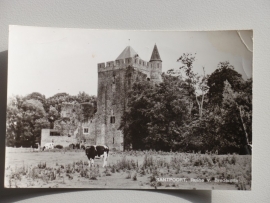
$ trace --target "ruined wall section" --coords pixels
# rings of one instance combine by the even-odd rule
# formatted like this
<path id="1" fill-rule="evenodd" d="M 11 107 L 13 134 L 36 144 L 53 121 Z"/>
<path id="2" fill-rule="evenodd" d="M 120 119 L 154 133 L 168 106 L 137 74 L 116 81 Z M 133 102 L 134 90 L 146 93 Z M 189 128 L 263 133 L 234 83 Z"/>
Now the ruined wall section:
<path id="1" fill-rule="evenodd" d="M 85 144 L 90 145 L 95 145 L 96 143 L 96 119 L 92 119 L 87 122 L 82 123 L 83 133 L 83 135 L 85 139 Z M 88 130 L 88 132 L 84 132 L 84 128 L 87 128 Z"/>
<path id="2" fill-rule="evenodd" d="M 77 140 L 75 135 L 68 137 L 70 136 L 52 136 L 50 135 L 51 129 L 42 129 L 41 136 L 41 147 L 42 147 L 47 143 L 54 143 L 54 146 L 58 145 L 62 145 L 63 147 L 67 147 L 71 144 L 77 143 Z"/>

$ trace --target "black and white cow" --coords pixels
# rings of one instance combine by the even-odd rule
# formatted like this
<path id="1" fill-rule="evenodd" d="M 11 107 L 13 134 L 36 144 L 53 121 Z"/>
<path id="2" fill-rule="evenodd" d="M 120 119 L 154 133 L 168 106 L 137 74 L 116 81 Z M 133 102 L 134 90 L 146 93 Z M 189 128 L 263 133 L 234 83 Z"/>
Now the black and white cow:
<path id="1" fill-rule="evenodd" d="M 103 158 L 103 166 L 104 168 L 107 164 L 107 160 L 108 158 L 109 148 L 105 145 L 93 145 L 91 146 L 87 146 L 85 149 L 86 154 L 88 158 L 89 167 L 94 164 L 94 159 L 97 158 Z"/>
<path id="2" fill-rule="evenodd" d="M 42 149 L 43 149 L 43 151 L 46 149 L 54 149 L 54 143 L 46 143 Z"/>

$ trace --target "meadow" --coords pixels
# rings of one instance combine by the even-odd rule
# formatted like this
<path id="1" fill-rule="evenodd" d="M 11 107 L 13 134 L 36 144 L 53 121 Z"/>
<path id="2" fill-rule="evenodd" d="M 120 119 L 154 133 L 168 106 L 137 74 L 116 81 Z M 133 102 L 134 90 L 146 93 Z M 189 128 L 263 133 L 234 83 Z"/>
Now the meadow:
<path id="1" fill-rule="evenodd" d="M 5 188 L 103 188 L 136 189 L 178 189 L 211 190 L 251 190 L 251 155 L 238 155 L 234 154 L 222 155 L 215 153 L 208 153 L 204 154 L 198 153 L 186 153 L 153 151 L 141 151 L 111 152 L 109 154 L 107 167 L 102 168 L 103 163 L 102 159 L 96 159 L 94 166 L 89 167 L 84 150 L 78 149 L 55 149 L 44 151 L 37 151 L 27 148 L 13 148 L 7 147 L 6 152 L 5 175 Z"/>

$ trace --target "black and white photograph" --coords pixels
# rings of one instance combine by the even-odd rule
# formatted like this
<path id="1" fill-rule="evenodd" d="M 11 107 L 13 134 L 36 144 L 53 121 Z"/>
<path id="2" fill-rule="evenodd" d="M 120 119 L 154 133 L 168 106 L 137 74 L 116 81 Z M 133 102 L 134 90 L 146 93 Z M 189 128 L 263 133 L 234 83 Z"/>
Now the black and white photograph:
<path id="1" fill-rule="evenodd" d="M 99 188 L 122 189 L 164 189 L 173 190 L 177 189 L 200 190 L 251 190 L 252 182 L 252 114 L 253 30 L 181 31 L 172 31 L 104 30 L 17 26 L 9 26 L 8 80 L 6 124 L 5 188 Z"/>

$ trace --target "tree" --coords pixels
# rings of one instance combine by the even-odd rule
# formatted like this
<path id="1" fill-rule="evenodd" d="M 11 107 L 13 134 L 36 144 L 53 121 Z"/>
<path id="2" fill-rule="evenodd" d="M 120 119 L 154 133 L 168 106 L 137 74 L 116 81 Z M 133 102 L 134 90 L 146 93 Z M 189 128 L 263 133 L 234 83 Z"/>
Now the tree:
<path id="1" fill-rule="evenodd" d="M 210 105 L 206 110 L 206 117 L 200 121 L 202 128 L 198 131 L 202 138 L 203 149 L 206 150 L 216 151 L 217 149 L 221 154 L 232 153 L 239 153 L 246 145 L 246 144 L 251 142 L 252 134 L 252 120 L 251 89 L 251 80 L 243 81 L 241 91 L 236 92 L 232 90 L 231 86 L 228 81 L 224 81 L 223 99 L 222 103 L 218 105 Z"/>
<path id="2" fill-rule="evenodd" d="M 184 65 L 179 68 L 179 69 L 184 71 L 185 75 L 185 77 L 184 77 L 187 84 L 189 97 L 189 106 L 190 116 L 192 115 L 191 113 L 193 108 L 194 102 L 195 91 L 196 81 L 198 80 L 197 76 L 198 78 L 197 74 L 194 73 L 193 68 L 193 63 L 195 60 L 195 56 L 194 56 L 191 54 L 185 54 L 185 52 L 182 56 L 181 55 L 177 61 L 178 62 L 180 62 Z"/>
<path id="3" fill-rule="evenodd" d="M 147 81 L 139 82 L 134 83 L 132 89 L 128 94 L 128 107 L 122 119 L 122 126 L 121 128 L 125 137 L 125 142 L 132 144 L 133 149 L 149 149 L 164 150 L 168 151 L 172 149 L 176 149 L 181 143 L 183 130 L 185 123 L 188 119 L 188 96 L 188 90 L 187 90 L 184 82 L 177 77 L 170 76 L 163 74 L 163 82 L 158 85 L 153 85 Z"/>
<path id="4" fill-rule="evenodd" d="M 15 97 L 8 98 L 7 108 L 6 125 L 6 142 L 7 146 L 19 146 L 20 144 L 20 136 L 23 129 L 23 123 L 22 118 L 23 112 L 21 107 L 23 102 L 23 97 L 19 96 L 13 96 Z"/>
<path id="5" fill-rule="evenodd" d="M 36 132 L 38 131 L 38 126 L 35 127 L 37 120 L 46 117 L 46 113 L 41 102 L 37 100 L 32 99 L 26 100 L 22 97 L 17 96 L 10 99 L 7 106 L 7 144 L 13 146 L 21 146 L 28 147 L 32 146 L 36 142 L 36 138 L 40 135 Z"/>
<path id="6" fill-rule="evenodd" d="M 205 97 L 208 91 L 209 87 L 207 85 L 207 78 L 205 74 L 205 70 L 203 66 L 203 70 L 204 74 L 203 76 L 199 76 L 195 78 L 195 84 L 197 87 L 195 91 L 195 95 L 196 101 L 198 105 L 199 111 L 199 119 L 202 119 L 203 111 L 203 107 L 205 99 Z"/>
<path id="7" fill-rule="evenodd" d="M 249 103 L 249 101 L 243 102 L 243 100 L 246 100 L 250 98 L 246 97 L 245 99 L 245 93 L 241 92 L 234 92 L 231 87 L 230 83 L 226 80 L 224 83 L 223 102 L 223 106 L 226 108 L 236 108 L 236 109 L 238 113 L 238 117 L 243 131 L 244 132 L 245 142 L 246 145 L 250 143 L 249 138 L 250 136 L 249 136 L 247 127 L 246 122 L 251 126 L 251 121 L 252 113 L 250 108 L 246 105 L 245 107 L 245 103 Z M 242 103 L 242 105 L 240 104 L 238 103 Z"/>
<path id="8" fill-rule="evenodd" d="M 243 81 L 242 75 L 235 71 L 233 66 L 227 61 L 223 62 L 218 63 L 218 68 L 208 77 L 207 84 L 209 88 L 209 92 L 208 94 L 209 98 L 209 102 L 215 105 L 219 105 L 219 107 L 222 103 L 223 98 L 224 82 L 225 81 L 227 80 L 231 85 L 233 90 L 237 91 L 241 90 L 241 84 L 242 84 L 244 80 Z"/>
<path id="9" fill-rule="evenodd" d="M 61 110 L 62 104 L 64 102 L 71 102 L 76 101 L 76 97 L 70 96 L 69 94 L 65 93 L 58 93 L 54 95 L 55 96 L 50 97 L 46 100 L 46 104 L 45 106 L 46 112 L 49 112 L 51 106 L 55 108 L 60 114 Z M 59 117 L 55 119 L 57 120 L 60 116 L 59 114 Z"/>
<path id="10" fill-rule="evenodd" d="M 54 127 L 54 122 L 58 119 L 59 119 L 60 116 L 58 111 L 57 111 L 55 107 L 51 106 L 50 106 L 48 114 L 48 120 L 50 123 L 50 129 L 53 129 Z"/>
<path id="11" fill-rule="evenodd" d="M 23 122 L 23 131 L 21 137 L 21 142 L 22 142 L 24 146 L 32 146 L 36 141 L 36 137 L 39 135 L 35 133 L 35 125 L 37 120 L 45 117 L 46 115 L 46 113 L 41 102 L 37 100 L 31 99 L 23 102 L 22 107 L 23 112 L 22 116 Z"/>
<path id="12" fill-rule="evenodd" d="M 46 98 L 45 95 L 41 95 L 43 94 L 36 92 L 34 92 L 30 94 L 25 97 L 25 100 L 30 100 L 31 99 L 40 101 L 42 104 L 44 106 L 46 102 Z"/>
<path id="13" fill-rule="evenodd" d="M 155 87 L 151 100 L 152 106 L 148 113 L 151 119 L 148 125 L 149 135 L 145 140 L 149 143 L 151 143 L 152 148 L 159 150 L 174 150 L 181 146 L 184 138 L 185 126 L 189 121 L 189 110 L 187 107 L 189 103 L 188 92 L 185 82 L 176 77 L 171 76 L 163 75 L 163 82 L 159 85 Z"/>
<path id="14" fill-rule="evenodd" d="M 147 147 L 144 142 L 144 140 L 148 134 L 147 123 L 150 123 L 150 118 L 147 116 L 146 111 L 148 109 L 152 106 L 151 101 L 149 98 L 153 91 L 153 86 L 149 82 L 144 81 L 140 82 L 135 82 L 133 85 L 132 90 L 128 92 L 127 98 L 128 102 L 126 110 L 122 117 L 120 129 L 122 129 L 124 136 L 125 143 L 124 149 L 128 149 L 131 145 L 133 149 L 146 149 Z"/>
<path id="15" fill-rule="evenodd" d="M 194 105 L 194 101 L 195 99 L 198 106 L 198 109 L 199 119 L 201 119 L 203 114 L 203 108 L 205 99 L 205 95 L 207 94 L 209 87 L 208 89 L 207 82 L 207 78 L 205 74 L 205 69 L 203 66 L 203 75 L 199 75 L 193 71 L 193 64 L 195 60 L 195 56 L 191 54 L 186 54 L 184 53 L 177 61 L 182 63 L 184 65 L 180 67 L 178 71 L 176 70 L 172 70 L 172 69 L 168 71 L 170 75 L 171 74 L 177 75 L 179 76 L 186 81 L 188 88 L 189 92 L 190 108 L 190 115 L 192 115 L 191 113 Z M 181 73 L 181 70 L 183 70 L 186 76 L 182 76 L 185 75 Z"/>
<path id="16" fill-rule="evenodd" d="M 83 92 L 79 92 L 79 94 L 78 94 L 76 99 L 78 103 L 83 103 L 92 101 L 92 97 L 87 94 L 88 93 Z"/>

